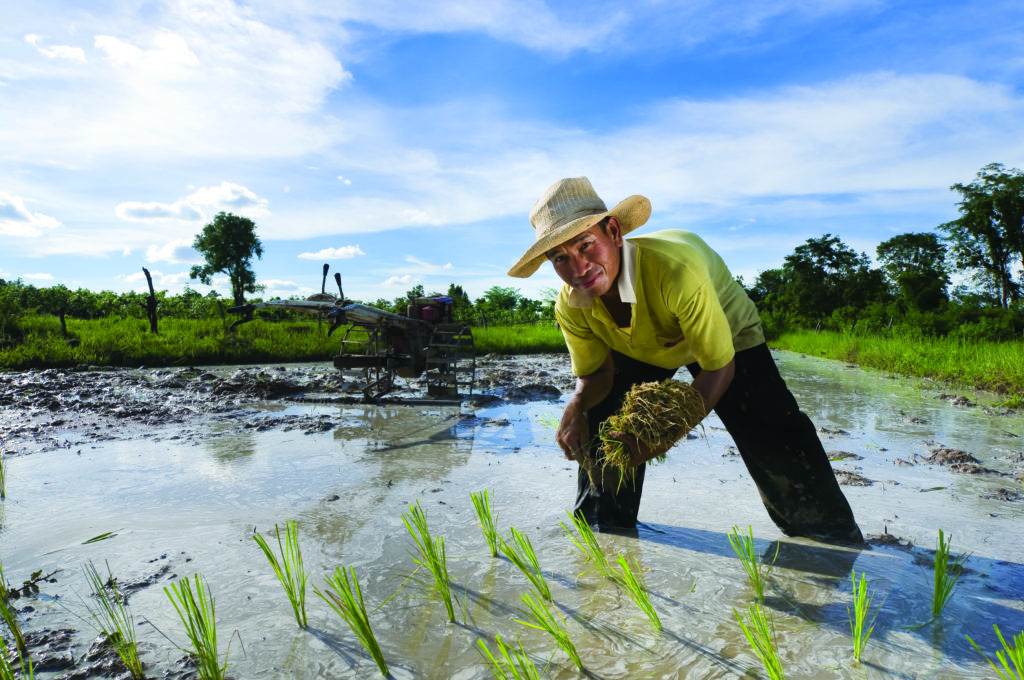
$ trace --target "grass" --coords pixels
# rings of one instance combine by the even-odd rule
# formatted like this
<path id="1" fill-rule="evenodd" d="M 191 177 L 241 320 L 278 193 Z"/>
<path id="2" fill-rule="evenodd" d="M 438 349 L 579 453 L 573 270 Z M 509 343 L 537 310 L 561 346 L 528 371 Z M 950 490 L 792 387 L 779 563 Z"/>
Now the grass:
<path id="1" fill-rule="evenodd" d="M 413 539 L 419 554 L 413 557 L 415 563 L 429 571 L 433 578 L 435 590 L 445 606 L 449 622 L 455 622 L 454 609 L 446 558 L 444 537 L 439 536 L 435 537 L 431 536 L 424 511 L 417 500 L 402 517 L 403 521 L 410 535 Z"/>
<path id="2" fill-rule="evenodd" d="M 139 679 L 144 677 L 143 667 L 138 655 L 138 647 L 135 632 L 135 623 L 124 596 L 114 585 L 114 578 L 108 574 L 106 582 L 99 574 L 94 564 L 90 561 L 84 566 L 84 572 L 93 597 L 98 602 L 96 606 L 87 605 L 90 616 L 100 632 L 111 645 L 124 664 L 133 679 Z"/>
<path id="3" fill-rule="evenodd" d="M 652 626 L 656 631 L 661 632 L 663 627 L 660 619 L 650 599 L 649 592 L 641 577 L 632 568 L 624 556 L 619 555 L 617 561 L 619 569 L 615 574 L 616 583 L 628 593 L 638 607 L 647 617 Z"/>
<path id="4" fill-rule="evenodd" d="M 314 592 L 340 617 L 344 620 L 362 645 L 374 660 L 383 676 L 389 676 L 389 669 L 370 623 L 355 568 L 350 566 L 348 570 L 336 567 L 334 573 L 326 579 L 327 583 L 325 591 L 314 588 Z"/>
<path id="5" fill-rule="evenodd" d="M 227 652 L 221 662 L 218 656 L 218 650 L 214 599 L 208 590 L 208 586 L 199 574 L 195 574 L 192 581 L 187 577 L 164 588 L 164 592 L 174 607 L 182 622 L 191 647 L 189 651 L 195 659 L 199 680 L 221 680 L 226 677 L 227 663 Z"/>
<path id="6" fill-rule="evenodd" d="M 579 670 L 583 670 L 583 665 L 575 646 L 567 630 L 543 600 L 535 597 L 531 591 L 521 595 L 521 600 L 528 610 L 524 613 L 531 620 L 515 619 L 515 621 L 525 626 L 546 632 L 565 653 Z"/>
<path id="7" fill-rule="evenodd" d="M 514 649 L 506 645 L 500 635 L 496 635 L 495 640 L 498 651 L 497 656 L 493 653 L 483 639 L 477 639 L 477 645 L 485 660 L 489 662 L 492 673 L 496 680 L 540 680 L 540 674 L 535 664 L 519 643 Z"/>
<path id="8" fill-rule="evenodd" d="M 4 621 L 14 640 L 19 656 L 28 657 L 28 651 L 26 641 L 18 623 L 15 611 L 14 611 L 8 591 L 2 563 L 0 563 L 0 618 Z"/>
<path id="9" fill-rule="evenodd" d="M 8 661 L 3 638 L 0 636 L 0 680 L 34 680 L 34 668 L 31 660 L 19 655 L 19 668 L 17 674 L 14 666 Z"/>
<path id="10" fill-rule="evenodd" d="M 599 543 L 593 530 L 587 521 L 579 514 L 570 511 L 568 514 L 573 526 L 572 530 L 563 522 L 561 526 L 565 535 L 582 554 L 586 560 L 594 564 L 599 573 L 607 578 L 614 579 L 615 572 Z"/>
<path id="11" fill-rule="evenodd" d="M 739 559 L 751 585 L 755 592 L 755 598 L 757 602 L 764 603 L 764 589 L 767 577 L 771 571 L 771 565 L 761 564 L 756 553 L 752 527 L 748 526 L 748 533 L 744 536 L 737 527 L 733 526 L 732 531 L 727 535 L 732 549 Z M 779 552 L 777 546 L 776 557 Z"/>
<path id="12" fill-rule="evenodd" d="M 999 662 L 998 666 L 970 636 L 965 636 L 973 648 L 984 657 L 998 677 L 1002 680 L 1024 680 L 1024 631 L 1018 632 L 1012 639 L 1012 644 L 1008 643 L 997 625 L 993 623 L 993 628 L 1003 649 L 996 651 L 996 658 Z"/>
<path id="13" fill-rule="evenodd" d="M 932 603 L 932 619 L 939 617 L 951 596 L 954 588 L 962 573 L 962 568 L 969 555 L 962 554 L 951 560 L 950 547 L 951 538 L 947 539 L 942 529 L 939 529 L 938 541 L 934 561 L 934 585 Z"/>
<path id="14" fill-rule="evenodd" d="M 760 604 L 756 602 L 749 607 L 747 620 L 734 608 L 734 617 L 741 629 L 751 648 L 762 664 L 770 680 L 784 680 L 784 671 L 777 649 L 776 636 L 773 622 L 765 613 Z"/>
<path id="15" fill-rule="evenodd" d="M 473 327 L 472 332 L 476 351 L 480 354 L 492 353 L 507 354 L 516 354 L 550 352 L 566 353 L 567 351 L 561 331 L 552 323 L 538 323 L 509 326 Z"/>
<path id="16" fill-rule="evenodd" d="M 511 542 L 501 540 L 500 550 L 531 582 L 543 599 L 550 601 L 552 600 L 550 589 L 543 575 L 537 555 L 528 537 L 514 527 L 510 528 Z"/>
<path id="17" fill-rule="evenodd" d="M 498 553 L 500 540 L 496 526 L 490 503 L 489 495 L 489 491 L 486 489 L 480 492 L 471 492 L 470 495 L 484 538 L 489 548 L 491 557 L 497 557 Z"/>
<path id="18" fill-rule="evenodd" d="M 253 538 L 265 555 L 285 591 L 292 608 L 298 626 L 303 629 L 307 628 L 306 594 L 308 575 L 304 567 L 302 555 L 298 541 L 297 522 L 287 521 L 285 527 L 285 539 L 283 543 L 280 528 L 275 524 L 274 530 L 277 542 L 278 552 L 274 553 L 267 541 L 260 533 L 254 531 Z"/>
<path id="19" fill-rule="evenodd" d="M 770 344 L 776 348 L 855 363 L 895 373 L 936 379 L 956 385 L 992 390 L 1012 394 L 1024 394 L 1024 341 L 966 341 L 953 338 L 931 338 L 908 335 L 877 336 L 808 331 L 786 332 Z"/>
<path id="20" fill-rule="evenodd" d="M 853 608 L 848 607 L 848 615 L 853 643 L 854 662 L 860 663 L 863 650 L 867 644 L 874 629 L 874 624 L 866 626 L 872 599 L 868 594 L 866 575 L 862 572 L 858 581 L 856 572 L 852 570 L 850 574 L 853 600 Z"/>
<path id="21" fill-rule="evenodd" d="M 6 499 L 6 466 L 5 453 L 0 450 L 0 500 Z"/>

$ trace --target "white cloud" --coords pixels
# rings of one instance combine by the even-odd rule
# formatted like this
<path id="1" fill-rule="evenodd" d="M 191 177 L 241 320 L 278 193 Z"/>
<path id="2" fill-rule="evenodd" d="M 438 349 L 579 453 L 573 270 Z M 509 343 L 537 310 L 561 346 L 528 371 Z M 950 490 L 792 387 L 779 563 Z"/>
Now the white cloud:
<path id="1" fill-rule="evenodd" d="M 411 274 L 404 274 L 402 275 L 393 275 L 388 277 L 383 281 L 382 285 L 387 287 L 404 286 L 409 286 L 420 281 Z"/>
<path id="2" fill-rule="evenodd" d="M 342 175 L 338 175 L 336 179 L 346 186 L 351 186 L 352 182 L 349 178 L 347 178 Z"/>
<path id="3" fill-rule="evenodd" d="M 176 239 L 160 245 L 151 245 L 146 250 L 146 262 L 166 262 L 176 264 L 198 264 L 204 259 L 192 248 L 191 241 L 186 239 Z"/>
<path id="4" fill-rule="evenodd" d="M 201 219 L 202 215 L 197 208 L 183 201 L 177 201 L 173 203 L 147 202 L 128 201 L 118 204 L 115 208 L 115 213 L 119 218 L 130 221 L 138 221 L 142 222 L 160 220 L 196 221 Z"/>
<path id="5" fill-rule="evenodd" d="M 296 256 L 300 259 L 313 260 L 351 259 L 357 256 L 364 256 L 367 254 L 357 245 L 348 245 L 335 248 L 325 248 L 315 252 L 304 252 Z"/>
<path id="6" fill-rule="evenodd" d="M 49 273 L 25 273 L 21 275 L 21 279 L 22 278 L 29 281 L 36 281 L 45 282 L 54 281 L 55 277 Z"/>
<path id="7" fill-rule="evenodd" d="M 119 218 L 130 221 L 146 222 L 168 220 L 191 222 L 200 221 L 212 217 L 214 213 L 221 211 L 231 212 L 255 218 L 269 214 L 268 201 L 245 187 L 235 183 L 225 181 L 217 185 L 202 187 L 181 199 L 170 203 L 129 201 L 118 204 L 115 208 L 115 213 Z"/>
<path id="8" fill-rule="evenodd" d="M 435 273 L 451 271 L 454 265 L 450 262 L 440 265 L 428 262 L 414 256 L 410 255 L 405 257 L 405 261 L 417 266 L 416 271 L 424 273 Z"/>
<path id="9" fill-rule="evenodd" d="M 50 59 L 58 59 L 72 61 L 80 63 L 86 63 L 85 51 L 79 47 L 63 45 L 56 45 L 49 47 L 44 47 L 40 44 L 41 40 L 40 36 L 31 33 L 24 36 L 25 42 L 33 46 L 42 55 Z"/>
<path id="10" fill-rule="evenodd" d="M 170 289 L 173 291 L 181 291 L 191 280 L 188 271 L 166 273 L 151 268 L 150 273 L 153 279 L 155 289 Z M 120 275 L 117 278 L 127 283 L 132 284 L 145 283 L 145 274 L 139 270 L 130 274 Z M 226 281 L 226 277 L 220 277 L 224 279 L 218 282 L 217 277 L 213 279 L 215 289 L 218 283 L 222 284 Z M 198 284 L 198 281 L 194 281 L 193 285 Z"/>
<path id="11" fill-rule="evenodd" d="M 0 236 L 27 237 L 33 237 L 38 236 L 61 225 L 59 221 L 52 217 L 43 213 L 30 211 L 22 198 L 0 191 Z"/>

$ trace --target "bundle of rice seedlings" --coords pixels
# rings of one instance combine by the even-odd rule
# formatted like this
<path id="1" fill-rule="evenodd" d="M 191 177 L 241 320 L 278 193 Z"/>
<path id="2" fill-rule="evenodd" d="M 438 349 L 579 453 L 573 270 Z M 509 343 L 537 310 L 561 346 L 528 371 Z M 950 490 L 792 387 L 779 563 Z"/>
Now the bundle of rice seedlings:
<path id="1" fill-rule="evenodd" d="M 777 649 L 774 625 L 759 604 L 755 602 L 748 609 L 749 620 L 745 620 L 737 610 L 733 610 L 734 616 L 751 648 L 763 665 L 770 680 L 784 680 L 784 674 L 782 664 Z"/>
<path id="2" fill-rule="evenodd" d="M 575 530 L 570 529 L 564 522 L 560 523 L 565 535 L 582 554 L 587 561 L 592 562 L 599 572 L 604 576 L 614 580 L 615 573 L 588 522 L 579 514 L 569 511 L 568 514 Z"/>
<path id="3" fill-rule="evenodd" d="M 749 581 L 755 592 L 755 600 L 764 603 L 764 588 L 766 580 L 772 569 L 772 565 L 765 565 L 760 563 L 756 552 L 752 528 L 748 524 L 748 531 L 746 535 L 740 533 L 739 527 L 734 526 L 728 536 L 730 544 L 734 552 L 740 560 Z M 779 545 L 776 550 L 777 557 Z"/>
<path id="4" fill-rule="evenodd" d="M 491 507 L 489 497 L 489 491 L 486 489 L 480 492 L 471 492 L 470 495 L 483 535 L 490 551 L 491 557 L 497 557 L 499 546 L 499 537 Z"/>
<path id="5" fill-rule="evenodd" d="M 305 570 L 297 533 L 297 523 L 291 520 L 286 522 L 286 536 L 283 544 L 279 528 L 275 523 L 274 529 L 278 548 L 278 554 L 274 553 L 265 538 L 257 532 L 253 533 L 253 538 L 265 555 L 285 591 L 292 608 L 298 626 L 303 629 L 307 628 L 306 600 L 306 590 L 308 575 Z"/>
<path id="6" fill-rule="evenodd" d="M 108 579 L 104 581 L 93 563 L 89 560 L 83 569 L 93 595 L 99 606 L 92 606 L 87 603 L 86 607 L 96 627 L 116 652 L 128 670 L 132 678 L 139 679 L 144 677 L 143 667 L 138 655 L 134 620 L 123 594 L 113 586 L 114 580 L 108 573 Z"/>
<path id="7" fill-rule="evenodd" d="M 658 632 L 662 632 L 662 623 L 650 599 L 649 592 L 639 573 L 634 571 L 624 556 L 620 554 L 617 559 L 619 569 L 614 574 L 614 581 L 629 594 L 635 603 L 648 618 L 653 628 Z"/>
<path id="8" fill-rule="evenodd" d="M 19 625 L 17 619 L 8 590 L 2 563 L 0 563 L 0 618 L 4 621 L 14 640 L 17 651 L 20 656 L 27 657 L 28 653 L 27 644 Z"/>
<path id="9" fill-rule="evenodd" d="M 853 642 L 853 653 L 855 663 L 860 663 L 862 653 L 874 629 L 874 625 L 866 625 L 872 598 L 868 597 L 866 575 L 862 572 L 858 582 L 855 570 L 852 570 L 850 575 L 853 595 L 853 608 L 848 607 L 848 616 Z"/>
<path id="10" fill-rule="evenodd" d="M 514 649 L 507 646 L 500 635 L 496 635 L 495 640 L 498 651 L 497 657 L 491 650 L 483 639 L 477 639 L 477 645 L 485 660 L 489 662 L 492 673 L 496 680 L 540 680 L 540 673 L 535 664 L 519 643 Z"/>
<path id="11" fill-rule="evenodd" d="M 999 665 L 997 666 L 970 636 L 965 636 L 974 649 L 985 658 L 996 674 L 1002 680 L 1024 680 L 1024 631 L 1018 632 L 1012 639 L 1013 643 L 1009 644 L 1004 637 L 997 624 L 993 624 L 993 628 L 1002 646 L 1002 650 L 997 650 L 996 655 Z"/>
<path id="12" fill-rule="evenodd" d="M 620 411 L 606 419 L 600 426 L 599 435 L 603 452 L 603 466 L 612 468 L 619 472 L 619 483 L 631 477 L 635 469 L 629 449 L 620 441 L 611 437 L 612 432 L 633 435 L 642 444 L 655 451 L 665 452 L 703 419 L 707 412 L 702 397 L 692 385 L 669 379 L 661 382 L 651 382 L 634 385 L 626 394 Z M 662 453 L 655 458 L 662 461 L 666 453 Z"/>
<path id="13" fill-rule="evenodd" d="M 410 506 L 408 512 L 402 515 L 403 522 L 414 541 L 419 555 L 413 556 L 413 560 L 417 565 L 426 569 L 433 576 L 434 588 L 445 606 L 449 621 L 454 623 L 455 617 L 449 575 L 447 569 L 445 546 L 444 538 L 440 536 L 435 537 L 431 536 L 424 512 L 418 501 Z"/>
<path id="14" fill-rule="evenodd" d="M 165 593 L 180 617 L 191 646 L 189 653 L 195 658 L 199 680 L 222 680 L 226 677 L 227 663 L 227 653 L 221 663 L 218 656 L 216 622 L 215 615 L 215 602 L 204 579 L 199 574 L 195 574 L 192 581 L 187 577 L 164 588 Z"/>
<path id="15" fill-rule="evenodd" d="M 528 537 L 513 527 L 510 528 L 511 542 L 501 541 L 500 550 L 528 579 L 534 586 L 539 594 L 546 600 L 552 601 L 550 589 L 543 575 L 538 558 Z"/>
<path id="16" fill-rule="evenodd" d="M 346 570 L 336 566 L 333 575 L 327 578 L 327 587 L 325 591 L 314 588 L 314 592 L 340 617 L 346 622 L 354 634 L 376 663 L 382 675 L 388 677 L 389 671 L 381 649 L 370 624 L 363 597 L 354 566 Z"/>
<path id="17" fill-rule="evenodd" d="M 583 665 L 575 646 L 568 632 L 563 625 L 542 599 L 535 598 L 531 591 L 521 595 L 521 600 L 527 607 L 527 614 L 531 620 L 513 619 L 519 624 L 548 633 L 556 643 L 567 655 L 579 670 L 583 670 Z"/>
<path id="18" fill-rule="evenodd" d="M 947 603 L 962 572 L 963 565 L 970 555 L 962 554 L 950 561 L 950 539 L 946 539 L 943 530 L 939 528 L 938 542 L 934 562 L 934 585 L 932 605 L 932 619 L 938 618 Z"/>

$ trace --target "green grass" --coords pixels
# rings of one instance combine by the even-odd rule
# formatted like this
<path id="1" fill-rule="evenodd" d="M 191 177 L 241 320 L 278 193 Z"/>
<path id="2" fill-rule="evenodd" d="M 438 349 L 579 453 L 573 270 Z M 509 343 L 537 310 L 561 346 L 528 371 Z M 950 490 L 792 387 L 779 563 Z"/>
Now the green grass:
<path id="1" fill-rule="evenodd" d="M 24 657 L 19 657 L 19 665 L 18 670 L 7 660 L 5 640 L 0 636 L 0 680 L 34 680 L 34 668 L 31 660 Z"/>
<path id="2" fill-rule="evenodd" d="M 755 549 L 752 527 L 748 526 L 748 533 L 743 535 L 737 527 L 733 526 L 732 530 L 728 535 L 729 542 L 734 552 L 740 560 L 742 566 L 755 593 L 756 602 L 764 603 L 764 589 L 767 577 L 771 571 L 771 565 L 761 564 Z"/>
<path id="3" fill-rule="evenodd" d="M 0 500 L 6 499 L 6 466 L 5 453 L 0 450 Z"/>
<path id="4" fill-rule="evenodd" d="M 480 492 L 471 492 L 470 495 L 484 538 L 489 548 L 491 557 L 496 557 L 498 554 L 500 537 L 499 537 L 490 503 L 489 495 L 489 491 L 486 489 Z"/>
<path id="5" fill-rule="evenodd" d="M 934 582 L 932 605 L 932 619 L 939 617 L 951 596 L 954 588 L 962 572 L 962 568 L 969 556 L 964 554 L 951 559 L 950 546 L 951 538 L 947 539 L 942 529 L 939 529 L 938 540 L 933 566 Z"/>
<path id="6" fill-rule="evenodd" d="M 565 653 L 579 670 L 583 670 L 583 665 L 572 639 L 562 623 L 548 607 L 544 600 L 535 597 L 531 591 L 521 595 L 521 600 L 526 607 L 525 615 L 530 620 L 520 619 L 514 619 L 517 623 L 538 630 L 546 632 Z"/>
<path id="7" fill-rule="evenodd" d="M 226 676 L 227 664 L 227 652 L 221 662 L 218 656 L 218 649 L 214 599 L 209 592 L 208 586 L 199 574 L 195 574 L 192 581 L 187 577 L 164 588 L 164 592 L 173 605 L 181 620 L 191 647 L 188 651 L 195 658 L 199 680 L 223 680 Z"/>
<path id="8" fill-rule="evenodd" d="M 424 511 L 417 500 L 402 517 L 403 521 L 419 552 L 412 558 L 417 565 L 424 568 L 432 575 L 434 589 L 444 604 L 450 623 L 455 621 L 453 601 L 447 564 L 444 538 L 440 536 L 435 537 L 431 535 Z"/>
<path id="9" fill-rule="evenodd" d="M 501 551 L 527 578 L 531 582 L 543 599 L 551 601 L 552 597 L 549 587 L 543 575 L 537 555 L 528 537 L 513 526 L 510 530 L 511 542 L 502 540 L 500 546 Z"/>
<path id="10" fill-rule="evenodd" d="M 863 650 L 867 644 L 874 629 L 874 625 L 867 625 L 867 621 L 871 604 L 871 599 L 868 593 L 866 575 L 861 573 L 859 581 L 856 576 L 856 572 L 852 570 L 850 575 L 852 588 L 853 608 L 848 607 L 848 613 L 849 623 L 853 640 L 853 654 L 855 663 L 860 663 Z"/>
<path id="11" fill-rule="evenodd" d="M 289 520 L 286 524 L 285 539 L 283 543 L 280 528 L 275 524 L 274 530 L 279 553 L 275 554 L 266 540 L 260 533 L 254 531 L 253 538 L 263 552 L 275 573 L 285 592 L 291 605 L 298 626 L 303 629 L 307 628 L 306 595 L 308 575 L 304 567 L 302 555 L 298 541 L 297 523 Z"/>
<path id="12" fill-rule="evenodd" d="M 1018 396 L 1012 403 L 1020 404 L 1020 394 L 1024 392 L 1024 341 L 966 341 L 949 338 L 929 338 L 910 336 L 866 336 L 833 332 L 798 331 L 785 333 L 770 344 L 781 349 L 850 362 L 899 374 L 932 378 L 962 386 L 993 390 Z"/>
<path id="13" fill-rule="evenodd" d="M 389 669 L 370 623 L 362 593 L 354 566 L 346 570 L 336 566 L 334 574 L 326 579 L 327 585 L 324 591 L 314 588 L 314 592 L 341 618 L 346 622 L 354 634 L 376 663 L 382 675 L 388 677 Z"/>
<path id="14" fill-rule="evenodd" d="M 4 572 L 2 562 L 0 562 L 0 617 L 6 625 L 11 635 L 14 639 L 16 649 L 19 655 L 23 657 L 28 657 L 28 652 L 26 641 L 18 623 L 16 613 L 15 613 L 7 587 L 7 583 Z"/>
<path id="15" fill-rule="evenodd" d="M 108 574 L 106 582 L 99 574 L 94 564 L 90 560 L 83 569 L 92 594 L 98 605 L 86 605 L 90 616 L 99 632 L 105 637 L 122 661 L 132 677 L 137 680 L 144 677 L 143 667 L 139 658 L 134 619 L 128 607 L 126 597 L 116 588 L 114 578 Z"/>
<path id="16" fill-rule="evenodd" d="M 741 629 L 751 648 L 762 664 L 770 680 L 784 680 L 784 672 L 781 660 L 778 654 L 776 636 L 773 622 L 758 603 L 754 603 L 749 607 L 746 620 L 737 610 L 733 609 L 734 617 Z"/>
<path id="17" fill-rule="evenodd" d="M 614 580 L 615 572 L 597 539 L 589 523 L 579 514 L 569 511 L 568 514 L 573 526 L 572 530 L 564 522 L 560 523 L 564 534 L 582 554 L 587 561 L 592 563 L 601 575 Z"/>
<path id="18" fill-rule="evenodd" d="M 540 680 L 540 674 L 535 664 L 519 643 L 514 649 L 506 645 L 500 635 L 496 635 L 495 640 L 498 651 L 497 656 L 493 653 L 483 639 L 477 639 L 477 646 L 484 658 L 489 663 L 491 671 L 496 680 Z"/>
<path id="19" fill-rule="evenodd" d="M 652 626 L 656 631 L 661 632 L 663 627 L 660 619 L 650 599 L 649 592 L 638 571 L 634 571 L 624 556 L 618 555 L 617 562 L 619 567 L 614 576 L 616 583 L 628 593 L 638 607 L 647 617 Z"/>
<path id="20" fill-rule="evenodd" d="M 996 658 L 999 662 L 998 666 L 970 636 L 965 636 L 973 648 L 984 657 L 998 677 L 1002 680 L 1024 680 L 1024 631 L 1018 632 L 1012 639 L 1012 644 L 1007 642 L 997 624 L 993 624 L 993 628 L 1002 646 L 1001 650 L 996 650 Z"/>
<path id="21" fill-rule="evenodd" d="M 510 326 L 473 327 L 472 331 L 475 348 L 478 354 L 494 353 L 505 354 L 516 354 L 550 352 L 567 352 L 561 331 L 552 323 L 539 323 Z"/>

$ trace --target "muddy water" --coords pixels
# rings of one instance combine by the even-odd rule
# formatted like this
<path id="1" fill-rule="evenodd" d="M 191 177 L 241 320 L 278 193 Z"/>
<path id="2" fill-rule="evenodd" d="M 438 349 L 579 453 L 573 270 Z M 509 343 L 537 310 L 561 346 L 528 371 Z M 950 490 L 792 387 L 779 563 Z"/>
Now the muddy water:
<path id="1" fill-rule="evenodd" d="M 25 425 L 46 420 L 36 406 L 8 401 L 0 415 L 8 445 L 8 498 L 0 504 L 0 560 L 15 586 L 36 570 L 58 571 L 37 596 L 16 601 L 25 630 L 39 633 L 36 654 L 48 669 L 37 677 L 103 677 L 100 667 L 84 659 L 95 634 L 83 620 L 84 560 L 106 563 L 130 593 L 145 662 L 152 677 L 182 677 L 181 654 L 163 635 L 182 643 L 181 628 L 161 589 L 177 577 L 202 572 L 216 597 L 220 636 L 235 678 L 374 677 L 376 668 L 341 622 L 311 593 L 309 631 L 297 629 L 285 597 L 250 534 L 290 519 L 298 519 L 305 558 L 317 586 L 337 564 L 357 567 L 377 634 L 395 677 L 489 678 L 474 645 L 479 637 L 519 638 L 552 678 L 580 677 L 544 635 L 516 624 L 518 597 L 529 585 L 506 560 L 488 557 L 467 493 L 489 487 L 500 527 L 515 526 L 531 536 L 557 603 L 592 678 L 735 677 L 760 671 L 731 615 L 753 597 L 725 536 L 732 525 L 752 526 L 763 554 L 778 555 L 767 593 L 788 678 L 987 677 L 986 667 L 964 638 L 966 633 L 993 650 L 992 622 L 1008 633 L 1024 629 L 1024 547 L 1022 486 L 1024 417 L 987 407 L 985 395 L 967 395 L 975 406 L 956 405 L 928 384 L 780 352 L 781 371 L 822 433 L 844 487 L 865 534 L 878 536 L 866 550 L 851 550 L 782 537 L 768 518 L 728 436 L 712 416 L 700 438 L 684 441 L 647 476 L 639 537 L 600 535 L 607 552 L 622 552 L 642 566 L 666 630 L 656 635 L 632 603 L 582 561 L 558 528 L 573 497 L 575 472 L 551 443 L 561 399 L 455 407 L 379 406 L 297 403 L 288 389 L 268 400 L 235 393 L 230 405 L 169 387 L 161 406 L 179 415 L 160 422 L 141 422 L 129 415 L 72 413 L 65 427 L 34 432 Z M 458 624 L 447 624 L 442 606 L 414 580 L 401 512 L 419 499 L 435 532 L 444 534 L 458 603 Z M 918 628 L 930 616 L 931 553 L 939 527 L 952 535 L 954 551 L 970 551 L 970 561 L 940 621 Z M 847 614 L 850 569 L 867 572 L 879 614 L 862 666 L 852 669 Z M 509 372 L 564 389 L 568 381 L 557 357 L 491 361 L 497 394 Z M 145 403 L 160 399 L 163 377 L 139 376 L 139 387 L 112 390 L 122 402 L 146 389 Z M 978 462 L 957 467 L 927 460 L 940 447 L 963 450 Z M 88 545 L 83 542 L 106 531 L 117 535 Z M 171 406 L 191 403 L 183 415 Z"/>

